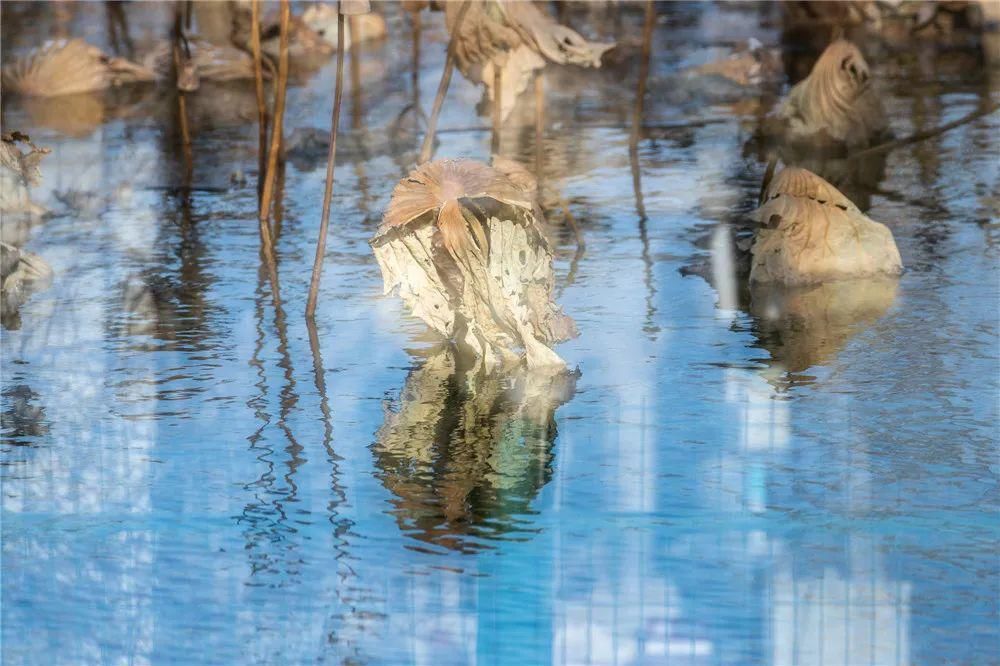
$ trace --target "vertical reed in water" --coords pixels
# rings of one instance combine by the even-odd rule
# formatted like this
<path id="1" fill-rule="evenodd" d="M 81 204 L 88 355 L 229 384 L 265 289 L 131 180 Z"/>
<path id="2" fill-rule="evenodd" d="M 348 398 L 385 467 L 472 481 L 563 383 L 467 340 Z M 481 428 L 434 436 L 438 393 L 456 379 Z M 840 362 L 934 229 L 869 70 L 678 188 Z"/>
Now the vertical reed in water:
<path id="1" fill-rule="evenodd" d="M 443 102 L 449 86 L 455 62 L 456 41 L 455 36 L 459 34 L 461 26 L 468 9 L 471 0 L 464 0 L 458 12 L 454 26 L 451 31 L 452 35 L 447 52 L 447 56 L 439 86 L 428 123 L 427 131 L 421 151 L 419 161 L 421 163 L 427 162 L 432 154 L 434 137 L 438 120 Z"/>
<path id="2" fill-rule="evenodd" d="M 270 231 L 267 227 L 277 170 L 277 165 L 282 137 L 288 74 L 288 36 L 290 17 L 289 0 L 281 0 L 278 77 L 275 92 L 275 104 L 265 180 L 261 198 L 259 218 L 262 226 L 262 239 L 267 246 L 266 250 L 270 251 Z"/>
<path id="3" fill-rule="evenodd" d="M 641 219 L 645 220 L 646 216 L 641 191 L 641 180 L 638 161 L 638 142 L 640 135 L 643 117 L 644 99 L 646 93 L 651 47 L 652 36 L 655 23 L 655 8 L 652 0 L 647 0 L 645 14 L 639 76 L 637 87 L 637 95 L 633 112 L 632 125 L 629 144 L 629 151 L 637 209 Z"/>
<path id="4" fill-rule="evenodd" d="M 336 146 L 343 90 L 344 48 L 344 28 L 345 18 L 343 13 L 338 14 L 338 36 L 337 67 L 334 103 L 331 122 L 331 132 L 326 175 L 326 180 L 319 236 L 317 243 L 306 310 L 307 319 L 313 318 L 316 310 L 319 284 L 322 272 L 322 265 L 325 251 L 334 178 Z"/>
<path id="5" fill-rule="evenodd" d="M 267 160 L 267 114 L 263 78 L 260 32 L 260 0 L 252 0 L 252 7 L 251 45 L 254 63 L 256 99 L 257 103 L 259 133 L 257 190 L 259 207 L 263 189 Z"/>

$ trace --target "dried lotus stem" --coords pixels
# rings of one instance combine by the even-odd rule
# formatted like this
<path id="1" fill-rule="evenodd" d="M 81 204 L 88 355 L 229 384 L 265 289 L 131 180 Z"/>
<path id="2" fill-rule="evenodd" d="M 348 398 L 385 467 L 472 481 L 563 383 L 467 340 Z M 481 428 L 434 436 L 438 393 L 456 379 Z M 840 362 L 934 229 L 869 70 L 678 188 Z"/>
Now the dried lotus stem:
<path id="1" fill-rule="evenodd" d="M 318 298 L 318 291 L 322 270 L 322 265 L 325 253 L 335 169 L 336 145 L 343 92 L 344 38 L 344 14 L 338 14 L 338 36 L 337 69 L 333 113 L 331 123 L 331 132 L 326 175 L 326 180 L 319 236 L 317 243 L 306 310 L 306 317 L 309 321 L 314 317 Z"/>
<path id="2" fill-rule="evenodd" d="M 448 89 L 455 64 L 456 52 L 456 35 L 460 34 L 460 28 L 470 5 L 471 0 L 464 0 L 458 11 L 455 24 L 449 44 L 442 76 L 428 123 L 427 131 L 420 154 L 419 162 L 424 163 L 428 161 L 432 154 L 434 137 L 438 120 L 445 96 Z"/>
<path id="3" fill-rule="evenodd" d="M 288 76 L 288 48 L 290 13 L 289 0 L 282 0 L 280 16 L 279 59 L 278 78 L 275 90 L 275 100 L 274 121 L 272 125 L 266 173 L 260 206 L 259 220 L 261 225 L 262 239 L 265 244 L 265 251 L 270 253 L 271 235 L 268 224 L 282 136 Z"/>
<path id="4" fill-rule="evenodd" d="M 263 189 L 267 160 L 267 112 L 264 89 L 260 34 L 260 0 L 252 0 L 252 7 L 251 46 L 254 63 L 254 72 L 258 119 L 258 179 L 257 183 L 258 201 L 259 207 Z"/>

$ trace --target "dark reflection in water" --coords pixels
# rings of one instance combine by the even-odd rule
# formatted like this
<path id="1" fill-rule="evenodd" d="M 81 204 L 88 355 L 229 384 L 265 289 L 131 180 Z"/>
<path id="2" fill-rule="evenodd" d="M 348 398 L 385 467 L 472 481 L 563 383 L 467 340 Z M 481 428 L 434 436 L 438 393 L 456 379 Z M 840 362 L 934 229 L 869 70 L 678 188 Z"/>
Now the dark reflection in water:
<path id="1" fill-rule="evenodd" d="M 556 435 L 555 410 L 574 396 L 577 374 L 566 372 L 556 374 L 480 375 L 457 368 L 451 347 L 440 347 L 431 351 L 416 369 L 410 372 L 396 404 L 387 407 L 385 421 L 377 433 L 373 448 L 379 479 L 395 496 L 393 513 L 401 530 L 426 543 L 467 552 L 485 547 L 484 539 L 523 539 L 532 528 L 520 517 L 531 512 L 531 501 L 551 477 Z"/>
<path id="2" fill-rule="evenodd" d="M 792 385 L 813 379 L 801 374 L 815 366 L 830 364 L 850 339 L 882 317 L 894 303 L 898 284 L 898 279 L 861 281 L 843 281 L 805 287 L 792 288 L 758 285 L 750 289 L 749 312 L 755 317 L 752 329 L 760 347 L 770 353 L 769 365 Z"/>
<path id="3" fill-rule="evenodd" d="M 2 392 L 3 407 L 0 413 L 0 426 L 5 444 L 22 445 L 31 445 L 31 438 L 44 436 L 48 433 L 49 429 L 45 416 L 45 410 L 39 403 L 39 395 L 24 383 L 5 387 Z"/>

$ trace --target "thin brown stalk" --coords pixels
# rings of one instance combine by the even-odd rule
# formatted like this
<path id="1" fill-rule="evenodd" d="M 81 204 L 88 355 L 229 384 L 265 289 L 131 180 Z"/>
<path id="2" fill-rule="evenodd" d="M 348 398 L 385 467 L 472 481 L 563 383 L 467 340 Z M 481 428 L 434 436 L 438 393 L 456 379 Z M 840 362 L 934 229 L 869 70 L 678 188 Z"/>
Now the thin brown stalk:
<path id="1" fill-rule="evenodd" d="M 542 149 L 544 128 L 545 109 L 544 86 L 543 74 L 540 70 L 535 76 L 535 175 L 538 182 L 538 188 L 541 192 L 543 179 L 542 167 L 543 163 Z"/>
<path id="2" fill-rule="evenodd" d="M 420 11 L 414 11 L 410 13 L 412 29 L 412 60 L 411 83 L 413 93 L 414 105 L 419 115 L 419 73 L 421 54 L 421 49 L 422 17 Z"/>
<path id="3" fill-rule="evenodd" d="M 259 218 L 261 226 L 262 239 L 265 244 L 265 251 L 270 251 L 271 235 L 268 225 L 282 137 L 288 74 L 288 37 L 290 17 L 289 0 L 281 0 L 278 79 L 275 90 L 274 117 L 272 125 L 265 180 L 261 198 Z"/>
<path id="4" fill-rule="evenodd" d="M 979 109 L 959 119 L 931 129 L 919 132 L 904 138 L 883 143 L 848 156 L 847 160 L 855 160 L 890 151 L 903 146 L 917 143 L 936 136 L 995 112 L 1000 108 L 1000 104 L 995 103 Z"/>
<path id="5" fill-rule="evenodd" d="M 644 107 L 644 99 L 646 92 L 650 58 L 652 36 L 655 23 L 655 8 L 652 0 L 647 0 L 645 11 L 645 16 L 643 33 L 637 96 L 633 114 L 632 132 L 630 138 L 630 144 L 637 144 L 641 127 Z"/>
<path id="6" fill-rule="evenodd" d="M 356 130 L 362 127 L 362 100 L 360 58 L 360 41 L 358 37 L 360 35 L 359 20 L 358 15 L 351 15 L 348 19 L 352 37 L 350 50 L 351 60 L 350 65 L 352 100 L 352 128 Z"/>
<path id="7" fill-rule="evenodd" d="M 491 154 L 500 154 L 502 119 L 502 77 L 501 68 L 494 62 L 494 69 L 493 86 L 494 90 L 493 111 L 493 129 L 491 143 Z"/>
<path id="8" fill-rule="evenodd" d="M 258 176 L 257 180 L 258 206 L 260 206 L 264 183 L 267 160 L 267 112 L 263 79 L 263 71 L 260 35 L 260 0 L 252 0 L 252 7 L 251 48 L 254 62 L 255 84 L 259 126 L 258 139 Z"/>
<path id="9" fill-rule="evenodd" d="M 459 9 L 448 46 L 447 55 L 441 79 L 428 124 L 427 131 L 420 154 L 419 163 L 425 163 L 431 158 L 436 127 L 445 96 L 449 86 L 455 61 L 456 42 L 455 35 L 459 34 L 460 30 L 471 0 L 463 0 L 462 5 Z"/>
<path id="10" fill-rule="evenodd" d="M 186 109 L 186 100 L 185 93 L 178 89 L 177 91 L 178 107 L 178 113 L 182 144 L 182 151 L 184 159 L 186 180 L 189 179 L 193 171 L 193 158 L 191 146 L 191 140 Z M 175 68 L 175 72 L 179 75 L 182 66 L 181 64 L 180 47 L 178 43 L 178 38 L 175 38 L 173 46 L 173 59 Z"/>
<path id="11" fill-rule="evenodd" d="M 637 94 L 633 111 L 632 126 L 629 143 L 629 152 L 637 212 L 641 220 L 645 220 L 646 216 L 641 190 L 641 173 L 638 158 L 638 143 L 642 126 L 642 120 L 649 68 L 652 36 L 655 23 L 655 8 L 652 0 L 647 0 L 645 14 L 639 76 L 637 86 Z"/>
<path id="12" fill-rule="evenodd" d="M 330 142 L 326 174 L 326 180 L 320 227 L 311 279 L 306 311 L 306 319 L 312 319 L 315 313 L 318 297 L 318 292 L 325 252 L 334 179 L 336 151 L 336 145 L 343 91 L 344 47 L 344 14 L 339 14 L 338 19 L 338 38 L 337 67 L 334 102 L 332 116 Z"/>

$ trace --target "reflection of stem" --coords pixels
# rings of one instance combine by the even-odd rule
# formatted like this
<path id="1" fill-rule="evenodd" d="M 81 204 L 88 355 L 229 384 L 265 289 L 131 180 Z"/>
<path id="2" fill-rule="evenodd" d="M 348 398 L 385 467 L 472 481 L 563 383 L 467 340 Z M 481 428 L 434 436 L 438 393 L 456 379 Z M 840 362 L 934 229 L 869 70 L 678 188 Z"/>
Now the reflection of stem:
<path id="1" fill-rule="evenodd" d="M 419 162 L 422 163 L 426 162 L 431 158 L 436 127 L 445 96 L 449 86 L 455 62 L 455 55 L 457 42 L 456 37 L 459 33 L 465 16 L 472 0 L 464 0 L 458 11 L 447 51 L 447 55 L 441 79 L 428 124 L 427 131 L 421 151 Z"/>
<path id="2" fill-rule="evenodd" d="M 260 0 L 252 0 L 252 7 L 251 48 L 254 62 L 255 86 L 258 115 L 258 181 L 257 185 L 258 197 L 258 206 L 262 197 L 267 159 L 267 113 L 264 88 L 260 36 Z"/>
<path id="3" fill-rule="evenodd" d="M 257 526 L 260 507 L 266 503 L 261 495 L 269 495 L 274 481 L 274 464 L 270 457 L 273 453 L 272 449 L 257 444 L 263 439 L 263 432 L 270 423 L 270 414 L 266 411 L 267 377 L 260 357 L 265 337 L 263 326 L 263 288 L 264 266 L 258 274 L 257 296 L 255 300 L 256 322 L 256 336 L 254 350 L 250 363 L 256 370 L 258 380 L 255 385 L 259 390 L 258 396 L 248 401 L 247 405 L 253 409 L 255 417 L 261 421 L 260 426 L 247 438 L 250 444 L 250 450 L 262 452 L 255 458 L 265 464 L 265 470 L 256 481 L 247 484 L 243 487 L 249 491 L 255 488 L 263 489 L 263 492 L 254 492 L 253 501 L 245 506 L 242 517 L 237 522 L 248 522 L 251 526 L 248 535 L 254 539 L 246 545 L 249 552 L 256 544 L 256 537 L 260 530 Z M 265 567 L 252 562 L 252 573 L 256 573 Z M 279 523 L 283 520 L 282 509 L 278 507 Z"/>
<path id="4" fill-rule="evenodd" d="M 850 160 L 856 160 L 868 157 L 880 153 L 890 151 L 903 146 L 919 142 L 933 137 L 992 113 L 1000 109 L 1000 104 L 994 103 L 971 113 L 955 121 L 924 131 L 918 132 L 910 136 L 884 143 L 850 155 L 845 159 Z"/>
<path id="5" fill-rule="evenodd" d="M 502 70 L 498 64 L 494 62 L 494 66 L 493 87 L 494 91 L 493 110 L 493 130 L 491 142 L 491 154 L 498 155 L 500 152 L 500 135 L 502 124 Z"/>
<path id="6" fill-rule="evenodd" d="M 290 13 L 289 0 L 282 0 L 280 14 L 279 61 L 277 85 L 275 89 L 274 120 L 272 126 L 265 179 L 260 206 L 259 218 L 261 223 L 262 237 L 265 243 L 270 244 L 270 231 L 268 224 L 280 146 L 283 130 L 283 119 L 285 108 L 288 74 L 288 48 Z"/>
<path id="7" fill-rule="evenodd" d="M 331 412 L 325 384 L 325 379 L 315 319 L 307 319 L 306 323 L 313 360 L 314 379 L 315 385 L 320 402 L 320 409 L 324 426 L 324 437 L 323 444 L 329 456 L 335 456 L 332 447 L 332 436 L 333 432 Z"/>
<path id="8" fill-rule="evenodd" d="M 121 47 L 124 44 L 124 55 L 130 59 L 134 59 L 134 45 L 130 37 L 126 15 L 120 2 L 106 2 L 105 5 L 107 16 L 108 25 L 113 47 L 118 55 L 123 55 Z"/>
<path id="9" fill-rule="evenodd" d="M 350 50 L 351 62 L 352 115 L 352 128 L 360 130 L 362 123 L 362 107 L 360 57 L 360 36 L 359 19 L 355 14 L 349 17 L 352 38 Z"/>
<path id="10" fill-rule="evenodd" d="M 185 93 L 180 89 L 179 80 L 182 70 L 182 65 L 180 49 L 183 38 L 183 34 L 181 30 L 181 18 L 179 14 L 175 14 L 175 18 L 172 48 L 173 60 L 175 76 L 177 81 L 178 113 L 182 144 L 182 151 L 184 159 L 185 181 L 189 186 L 193 168 L 193 160 L 191 148 L 191 139 L 188 124 Z"/>
<path id="11" fill-rule="evenodd" d="M 535 173 L 538 184 L 538 190 L 540 194 L 543 188 L 542 171 L 542 150 L 544 127 L 545 110 L 544 87 L 543 73 L 540 69 L 535 76 L 535 87 L 534 91 L 535 97 Z"/>
<path id="12" fill-rule="evenodd" d="M 412 29 L 412 59 L 411 82 L 413 97 L 413 104 L 419 115 L 420 113 L 420 96 L 419 77 L 421 53 L 421 48 L 422 16 L 420 10 L 410 12 L 410 16 Z"/>
<path id="13" fill-rule="evenodd" d="M 330 467 L 330 485 L 332 497 L 328 504 L 329 520 L 334 527 L 334 548 L 336 552 L 335 558 L 339 577 L 342 583 L 351 577 L 358 577 L 349 562 L 349 556 L 347 536 L 354 524 L 349 518 L 340 516 L 340 507 L 347 504 L 347 493 L 340 481 L 339 462 L 344 459 L 337 454 L 332 444 L 333 438 L 332 417 L 325 379 L 324 369 L 315 320 L 307 317 L 306 324 L 313 361 L 314 383 L 320 403 L 320 407 L 324 428 L 323 444 Z M 341 591 L 345 586 L 339 585 L 336 593 L 339 599 L 347 605 L 352 605 Z M 344 566 L 344 572 L 339 571 L 340 566 Z"/>
<path id="14" fill-rule="evenodd" d="M 306 316 L 309 320 L 314 316 L 317 303 L 319 285 L 325 251 L 334 178 L 336 151 L 336 145 L 343 89 L 344 39 L 344 14 L 338 14 L 338 49 L 334 104 L 331 123 L 331 133 L 326 175 L 326 180 L 319 236 L 317 243 L 306 311 Z"/>
<path id="15" fill-rule="evenodd" d="M 585 254 L 586 247 L 583 241 L 582 234 L 578 233 L 577 240 L 577 248 L 571 261 L 569 269 L 564 283 L 559 292 L 560 296 L 565 289 L 574 283 L 577 275 L 579 262 Z M 567 208 L 567 210 L 567 219 L 573 219 Z M 578 229 L 573 221 L 574 230 Z"/>
<path id="16" fill-rule="evenodd" d="M 369 213 L 368 206 L 368 183 L 364 165 L 368 158 L 364 131 L 365 119 L 362 104 L 362 88 L 360 62 L 361 62 L 360 43 L 357 39 L 351 41 L 351 65 L 352 115 L 352 127 L 356 132 L 362 159 L 354 160 L 354 168 L 358 181 L 358 187 L 361 192 L 360 206 L 366 218 Z M 357 15 L 351 15 L 348 20 L 353 35 L 359 34 L 358 19 Z"/>
<path id="17" fill-rule="evenodd" d="M 647 292 L 647 330 L 652 329 L 652 318 L 656 311 L 652 301 L 656 292 L 653 280 L 653 269 L 650 255 L 646 213 L 641 190 L 641 174 L 638 156 L 638 143 L 640 135 L 649 68 L 652 35 L 655 22 L 655 10 L 652 0 L 647 0 L 645 16 L 637 93 L 633 115 L 632 129 L 629 142 L 629 154 L 637 212 L 639 219 L 639 230 L 642 247 L 642 259 L 644 266 L 644 280 Z"/>
<path id="18" fill-rule="evenodd" d="M 272 285 L 274 301 L 274 324 L 278 337 L 278 351 L 281 358 L 277 365 L 282 368 L 285 382 L 280 394 L 280 406 L 278 424 L 288 442 L 286 449 L 290 457 L 287 463 L 288 471 L 284 478 L 290 489 L 285 502 L 294 503 L 297 492 L 294 476 L 297 469 L 304 461 L 300 455 L 303 448 L 297 441 L 288 423 L 288 416 L 299 400 L 295 388 L 294 371 L 288 341 L 286 316 L 280 301 L 278 277 L 275 271 Z M 275 505 L 281 505 L 276 500 Z"/>

